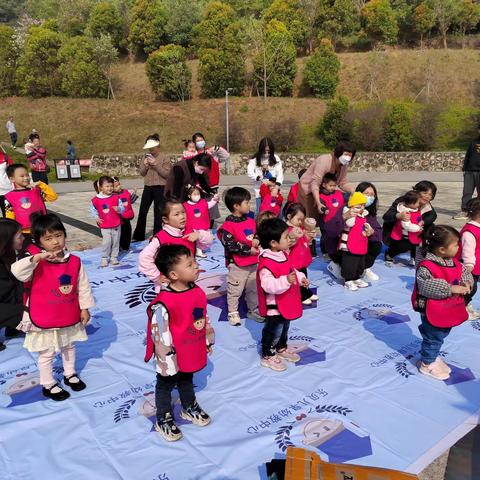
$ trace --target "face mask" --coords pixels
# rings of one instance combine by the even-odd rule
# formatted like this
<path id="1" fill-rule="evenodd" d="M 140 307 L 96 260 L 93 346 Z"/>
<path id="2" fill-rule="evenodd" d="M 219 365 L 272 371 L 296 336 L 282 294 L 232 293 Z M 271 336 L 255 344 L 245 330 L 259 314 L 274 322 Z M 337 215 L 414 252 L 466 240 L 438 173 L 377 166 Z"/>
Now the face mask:
<path id="1" fill-rule="evenodd" d="M 204 140 L 200 140 L 196 142 L 196 147 L 199 149 L 203 149 L 205 146 L 205 142 Z"/>
<path id="2" fill-rule="evenodd" d="M 194 194 L 192 195 L 191 196 L 191 201 L 195 202 L 195 203 L 199 201 L 200 201 L 201 197 L 199 194 Z"/>
<path id="3" fill-rule="evenodd" d="M 351 161 L 351 157 L 347 155 L 342 155 L 341 157 L 340 155 L 339 162 L 343 165 L 349 165 L 347 164 Z"/>
<path id="4" fill-rule="evenodd" d="M 375 201 L 375 197 L 373 196 L 366 196 L 367 201 L 366 203 L 366 207 L 367 207 L 371 206 L 374 202 Z"/>

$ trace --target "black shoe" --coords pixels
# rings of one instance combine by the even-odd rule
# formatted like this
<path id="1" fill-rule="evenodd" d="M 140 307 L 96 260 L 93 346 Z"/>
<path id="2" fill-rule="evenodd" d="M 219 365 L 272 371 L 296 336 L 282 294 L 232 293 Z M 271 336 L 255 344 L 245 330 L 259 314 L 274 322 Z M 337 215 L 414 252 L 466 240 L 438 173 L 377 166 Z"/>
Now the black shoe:
<path id="1" fill-rule="evenodd" d="M 161 434 L 164 439 L 171 442 L 176 441 L 182 438 L 182 433 L 176 424 L 171 412 L 167 412 L 163 418 L 157 420 L 155 427 L 156 431 Z"/>
<path id="2" fill-rule="evenodd" d="M 198 426 L 204 426 L 208 425 L 211 421 L 211 417 L 204 411 L 203 411 L 195 400 L 194 404 L 187 408 L 181 410 L 180 415 L 183 419 L 187 420 Z"/>
<path id="3" fill-rule="evenodd" d="M 132 243 L 139 242 L 141 242 L 145 240 L 145 236 L 143 239 L 137 238 L 132 238 Z"/>
<path id="4" fill-rule="evenodd" d="M 42 392 L 44 396 L 50 398 L 55 401 L 62 401 L 67 399 L 71 396 L 70 395 L 67 391 L 60 387 L 59 383 L 55 383 L 52 387 L 48 388 L 43 387 Z M 58 392 L 54 393 L 53 394 L 51 390 L 55 387 L 57 387 L 61 390 Z"/>
<path id="5" fill-rule="evenodd" d="M 2 342 L 0 342 L 0 351 L 2 351 L 6 349 L 6 345 Z"/>
<path id="6" fill-rule="evenodd" d="M 72 375 L 68 377 L 64 377 L 64 384 L 71 388 L 74 391 L 81 391 L 85 389 L 86 388 L 86 384 L 75 374 Z M 78 382 L 70 382 L 70 378 L 71 379 L 74 378 L 78 379 Z"/>
<path id="7" fill-rule="evenodd" d="M 25 336 L 25 334 L 24 332 L 11 327 L 6 327 L 5 330 L 5 338 L 8 339 L 15 338 L 21 336 Z"/>

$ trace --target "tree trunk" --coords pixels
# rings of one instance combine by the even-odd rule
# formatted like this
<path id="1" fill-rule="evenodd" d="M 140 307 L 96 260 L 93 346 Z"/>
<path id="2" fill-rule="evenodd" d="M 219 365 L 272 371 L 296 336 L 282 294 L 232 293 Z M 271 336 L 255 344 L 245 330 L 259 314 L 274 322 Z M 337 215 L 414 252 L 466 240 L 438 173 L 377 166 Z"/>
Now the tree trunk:
<path id="1" fill-rule="evenodd" d="M 423 39 L 423 33 L 421 33 L 420 42 L 420 47 L 423 51 L 424 46 Z"/>
<path id="2" fill-rule="evenodd" d="M 448 48 L 447 41 L 447 33 L 448 32 L 444 31 L 442 33 L 443 46 L 445 50 L 446 49 Z"/>
<path id="3" fill-rule="evenodd" d="M 264 48 L 263 57 L 263 77 L 264 97 L 264 102 L 266 105 L 267 99 L 267 71 L 266 52 Z"/>

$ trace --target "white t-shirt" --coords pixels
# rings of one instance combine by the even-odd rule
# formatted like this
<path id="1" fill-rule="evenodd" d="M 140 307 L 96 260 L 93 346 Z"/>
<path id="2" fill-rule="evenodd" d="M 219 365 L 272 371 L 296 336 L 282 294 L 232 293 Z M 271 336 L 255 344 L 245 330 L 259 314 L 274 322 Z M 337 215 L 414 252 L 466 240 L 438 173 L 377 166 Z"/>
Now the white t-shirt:
<path id="1" fill-rule="evenodd" d="M 8 120 L 6 124 L 6 127 L 9 134 L 14 133 L 16 133 L 16 128 L 14 122 Z"/>
<path id="2" fill-rule="evenodd" d="M 262 180 L 263 174 L 262 168 L 257 166 L 256 162 L 256 158 L 252 158 L 248 163 L 247 172 L 249 178 L 253 180 L 255 189 L 255 194 L 256 198 L 260 198 L 260 188 L 262 181 L 256 181 L 259 176 Z M 276 178 L 276 183 L 282 184 L 284 179 L 282 160 L 275 154 L 275 158 L 277 162 L 274 166 L 268 166 L 268 170 L 272 176 L 272 177 Z M 266 163 L 268 164 L 268 160 Z"/>

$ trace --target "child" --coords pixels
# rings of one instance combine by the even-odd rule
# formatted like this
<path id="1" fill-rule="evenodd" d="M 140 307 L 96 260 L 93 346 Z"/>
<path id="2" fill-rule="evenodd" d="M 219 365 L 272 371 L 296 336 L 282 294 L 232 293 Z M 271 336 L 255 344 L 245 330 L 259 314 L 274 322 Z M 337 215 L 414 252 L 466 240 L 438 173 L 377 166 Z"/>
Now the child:
<path id="1" fill-rule="evenodd" d="M 391 239 L 389 247 L 385 254 L 385 262 L 387 266 L 392 266 L 395 256 L 405 252 L 410 251 L 410 265 L 415 265 L 416 248 L 421 242 L 420 234 L 423 228 L 423 222 L 421 213 L 419 208 L 420 202 L 420 195 L 417 191 L 411 190 L 403 196 L 397 206 L 397 220 L 390 234 Z"/>
<path id="2" fill-rule="evenodd" d="M 306 231 L 304 227 L 305 223 L 306 211 L 304 207 L 298 203 L 287 204 L 284 210 L 284 214 L 288 227 L 288 232 L 292 239 L 293 243 L 290 247 L 289 252 L 289 257 L 294 268 L 302 273 L 307 277 L 307 268 L 312 262 L 312 257 L 310 247 L 310 240 L 307 235 Z M 312 301 L 317 301 L 319 297 L 308 288 L 300 286 L 301 299 L 303 304 L 308 305 L 312 304 Z"/>
<path id="3" fill-rule="evenodd" d="M 370 225 L 366 221 L 366 217 L 369 213 L 364 209 L 367 202 L 366 196 L 359 192 L 354 192 L 350 197 L 348 201 L 348 207 L 344 207 L 343 215 L 344 221 L 344 227 L 340 238 L 339 249 L 341 256 L 340 260 L 341 264 L 341 274 L 345 281 L 344 286 L 351 291 L 356 291 L 360 288 L 364 288 L 370 285 L 361 278 L 365 269 L 365 258 L 368 248 L 368 239 L 374 232 Z"/>
<path id="4" fill-rule="evenodd" d="M 114 181 L 112 177 L 106 176 L 102 176 L 93 184 L 97 194 L 91 201 L 91 213 L 102 233 L 102 254 L 101 267 L 106 267 L 110 257 L 111 265 L 119 265 L 118 259 L 120 240 L 120 231 L 121 217 L 124 212 L 124 206 L 119 196 L 114 193 Z"/>
<path id="5" fill-rule="evenodd" d="M 268 219 L 275 218 L 279 218 L 274 213 L 268 210 L 266 210 L 264 211 L 259 213 L 256 217 L 256 229 L 258 230 L 259 225 L 264 221 Z M 256 239 L 256 234 L 255 237 Z"/>
<path id="6" fill-rule="evenodd" d="M 32 173 L 32 178 L 34 182 L 41 181 L 46 184 L 48 184 L 48 174 L 47 176 L 48 167 L 46 157 L 47 152 L 45 148 L 40 145 L 40 136 L 32 131 L 25 146 L 25 151 L 26 157 L 30 165 Z"/>
<path id="7" fill-rule="evenodd" d="M 207 363 L 207 353 L 211 353 L 214 342 L 214 333 L 207 316 L 207 301 L 205 293 L 195 283 L 199 275 L 199 269 L 191 250 L 183 245 L 161 245 L 155 259 L 155 265 L 168 282 L 168 286 L 160 292 L 148 307 L 147 345 L 145 359 L 147 363 L 155 354 L 157 378 L 155 397 L 157 421 L 155 427 L 167 442 L 181 439 L 182 434 L 175 422 L 172 411 L 171 390 L 177 386 L 182 406 L 181 417 L 199 426 L 207 426 L 211 420 L 208 414 L 201 409 L 196 400 L 193 383 L 193 374 L 203 369 Z"/>
<path id="8" fill-rule="evenodd" d="M 460 233 L 461 237 L 461 243 L 457 257 L 461 260 L 473 277 L 473 283 L 471 291 L 465 298 L 468 314 L 469 312 L 469 320 L 475 320 L 479 318 L 480 314 L 474 308 L 471 302 L 477 291 L 477 286 L 480 273 L 480 198 L 472 198 L 467 204 L 466 209 L 469 221 L 465 224 Z"/>
<path id="9" fill-rule="evenodd" d="M 24 346 L 30 352 L 39 352 L 38 364 L 43 395 L 56 401 L 63 401 L 71 395 L 54 380 L 52 365 L 57 352 L 61 352 L 64 372 L 63 382 L 74 391 L 82 391 L 86 386 L 75 371 L 75 349 L 74 342 L 88 340 L 85 328 L 90 319 L 89 309 L 94 307 L 94 299 L 88 279 L 79 257 L 65 252 L 66 231 L 64 225 L 54 213 L 32 217 L 32 235 L 36 244 L 43 248 L 42 252 L 19 260 L 12 265 L 12 273 L 21 281 L 31 281 L 31 286 L 26 303 L 22 321 L 17 328 L 26 332 Z"/>
<path id="10" fill-rule="evenodd" d="M 419 330 L 423 339 L 420 350 L 421 358 L 417 365 L 420 373 L 439 380 L 445 380 L 449 378 L 451 370 L 439 355 L 443 343 L 453 327 L 463 323 L 468 317 L 464 297 L 470 293 L 473 279 L 466 265 L 462 265 L 455 257 L 459 247 L 458 243 L 460 235 L 453 227 L 442 225 L 436 225 L 429 228 L 424 237 L 424 244 L 422 249 L 425 259 L 419 263 L 416 273 L 416 280 L 412 296 L 412 303 L 414 310 L 421 313 L 421 323 Z"/>
<path id="11" fill-rule="evenodd" d="M 291 203 L 298 203 L 298 190 L 300 183 L 298 182 L 291 186 L 287 199 L 287 205 Z M 299 181 L 303 175 L 306 171 L 306 169 L 303 169 L 299 171 L 298 176 Z"/>
<path id="12" fill-rule="evenodd" d="M 27 169 L 23 164 L 12 164 L 7 167 L 6 173 L 13 185 L 13 189 L 5 195 L 5 203 L 6 217 L 18 221 L 22 228 L 24 234 L 30 234 L 30 214 L 38 212 L 45 214 L 46 210 L 44 202 L 53 202 L 58 198 L 53 189 L 41 181 L 34 183 L 31 179 Z"/>
<path id="13" fill-rule="evenodd" d="M 185 231 L 189 233 L 200 230 L 210 231 L 210 220 L 209 209 L 213 208 L 218 202 L 219 198 L 217 194 L 216 194 L 208 201 L 202 197 L 200 188 L 196 186 L 192 186 L 187 189 L 187 195 L 189 200 L 183 203 L 186 214 L 186 222 Z M 206 255 L 201 248 L 197 246 L 195 255 L 201 258 L 206 258 Z"/>
<path id="14" fill-rule="evenodd" d="M 308 287 L 308 281 L 302 273 L 296 271 L 287 253 L 289 247 L 288 232 L 288 226 L 283 220 L 277 218 L 266 220 L 259 225 L 258 234 L 263 251 L 260 255 L 256 279 L 260 314 L 267 318 L 262 333 L 262 341 L 261 366 L 277 371 L 284 371 L 286 366 L 283 360 L 291 362 L 297 362 L 301 359 L 298 354 L 290 350 L 287 344 L 290 321 L 301 317 L 302 313 L 300 286 Z M 275 338 L 280 334 L 278 342 L 274 345 Z"/>
<path id="15" fill-rule="evenodd" d="M 137 191 L 135 188 L 132 194 L 127 189 L 123 189 L 121 185 L 120 180 L 117 176 L 113 176 L 114 184 L 114 194 L 118 195 L 124 208 L 121 218 L 120 238 L 119 243 L 120 249 L 129 252 L 132 235 L 131 221 L 134 217 L 134 212 L 132 206 L 138 199 Z"/>
<path id="16" fill-rule="evenodd" d="M 277 216 L 281 215 L 280 214 L 283 201 L 283 197 L 281 194 L 279 185 L 276 182 L 276 178 L 270 178 L 266 183 L 262 183 L 260 188 L 260 192 L 261 202 L 259 211 L 262 212 L 267 210 L 273 212 Z"/>
<path id="17" fill-rule="evenodd" d="M 242 325 L 238 309 L 239 300 L 244 291 L 248 308 L 247 317 L 263 323 L 263 317 L 259 315 L 257 310 L 256 271 L 256 266 L 258 262 L 259 247 L 259 241 L 254 238 L 256 231 L 256 223 L 250 215 L 250 193 L 242 187 L 234 187 L 227 190 L 224 200 L 227 208 L 232 214 L 227 216 L 225 222 L 218 230 L 217 234 L 224 247 L 226 264 L 228 269 L 227 282 L 227 292 L 228 320 L 230 325 L 235 326 Z"/>
<path id="18" fill-rule="evenodd" d="M 182 154 L 182 159 L 186 159 L 191 158 L 197 155 L 198 154 L 195 143 L 193 140 L 184 140 L 184 145 L 185 149 Z"/>
<path id="19" fill-rule="evenodd" d="M 213 241 L 213 237 L 209 230 L 203 230 L 187 233 L 185 229 L 186 225 L 186 214 L 182 203 L 170 200 L 164 203 L 162 213 L 162 229 L 151 238 L 150 243 L 139 253 L 139 270 L 147 276 L 155 285 L 155 289 L 157 293 L 160 291 L 161 285 L 164 279 L 161 274 L 155 263 L 155 259 L 160 246 L 169 244 L 184 245 L 194 254 L 197 246 L 202 249 L 209 248 Z"/>

